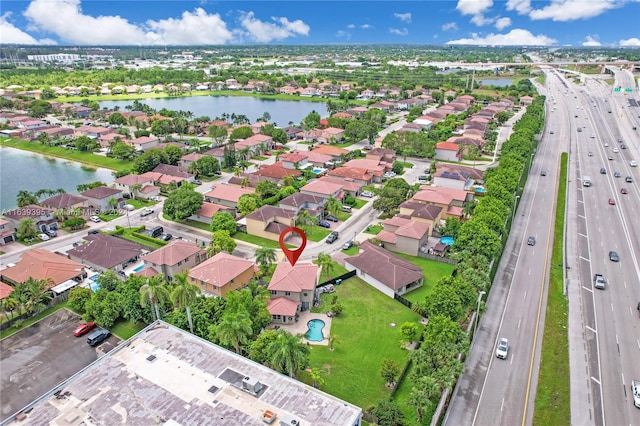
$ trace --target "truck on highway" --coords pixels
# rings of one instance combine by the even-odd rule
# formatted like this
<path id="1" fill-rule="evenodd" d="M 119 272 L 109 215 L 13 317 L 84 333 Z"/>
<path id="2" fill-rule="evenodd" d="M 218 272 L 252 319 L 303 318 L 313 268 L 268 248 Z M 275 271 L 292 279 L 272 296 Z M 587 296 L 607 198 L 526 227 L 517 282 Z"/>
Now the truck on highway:
<path id="1" fill-rule="evenodd" d="M 590 187 L 591 185 L 591 180 L 590 176 L 586 175 L 584 175 L 582 180 L 583 182 L 583 186 L 586 187 Z"/>

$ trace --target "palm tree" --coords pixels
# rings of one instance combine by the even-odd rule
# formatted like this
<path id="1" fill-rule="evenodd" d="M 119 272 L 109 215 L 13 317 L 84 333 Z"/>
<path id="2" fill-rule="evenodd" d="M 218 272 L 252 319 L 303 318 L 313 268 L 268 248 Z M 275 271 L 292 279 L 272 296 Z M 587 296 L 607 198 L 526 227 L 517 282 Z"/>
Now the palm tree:
<path id="1" fill-rule="evenodd" d="M 35 195 L 28 191 L 24 190 L 20 190 L 17 195 L 16 202 L 18 207 L 23 207 L 27 205 L 33 204 L 37 204 L 38 200 L 38 199 Z"/>
<path id="2" fill-rule="evenodd" d="M 330 351 L 334 351 L 334 344 L 338 341 L 339 341 L 338 337 L 332 334 L 330 334 L 328 338 L 329 348 Z"/>
<path id="3" fill-rule="evenodd" d="M 261 271 L 265 274 L 269 267 L 269 266 L 277 260 L 277 257 L 275 249 L 267 247 L 261 247 L 256 250 L 256 261 L 260 266 Z"/>
<path id="4" fill-rule="evenodd" d="M 241 148 L 241 149 L 237 151 L 237 155 L 239 155 L 242 160 L 242 161 L 246 161 L 251 158 L 252 155 L 251 148 L 247 146 L 248 147 Z"/>
<path id="5" fill-rule="evenodd" d="M 110 197 L 107 201 L 108 204 L 112 211 L 116 208 L 118 204 L 118 200 L 114 197 Z"/>
<path id="6" fill-rule="evenodd" d="M 151 303 L 154 307 L 156 319 L 159 320 L 160 316 L 159 304 L 167 301 L 170 297 L 168 290 L 164 285 L 164 275 L 157 275 L 147 280 L 147 283 L 140 287 L 140 304 L 144 309 L 147 305 L 147 303 Z"/>
<path id="7" fill-rule="evenodd" d="M 25 218 L 20 220 L 17 227 L 16 232 L 19 239 L 25 240 L 29 238 L 35 237 L 37 233 L 35 222 L 32 218 Z"/>
<path id="8" fill-rule="evenodd" d="M 327 277 L 329 277 L 330 271 L 334 268 L 334 264 L 332 259 L 330 255 L 325 253 L 319 253 L 317 259 L 317 263 L 321 268 L 322 274 L 323 274 Z"/>
<path id="9" fill-rule="evenodd" d="M 296 377 L 299 371 L 308 365 L 308 358 L 310 351 L 308 347 L 301 342 L 301 335 L 295 336 L 279 328 L 277 338 L 272 341 L 267 347 L 268 358 L 270 366 L 278 371 L 288 374 L 292 378 Z"/>
<path id="10" fill-rule="evenodd" d="M 18 304 L 17 306 L 19 315 L 23 314 L 26 306 L 29 299 L 29 295 L 28 290 L 26 283 L 19 283 L 14 287 L 14 291 L 10 295 L 15 299 Z"/>
<path id="11" fill-rule="evenodd" d="M 340 210 L 340 209 L 342 205 L 338 200 L 332 197 L 329 197 L 326 201 L 324 207 L 325 211 L 335 216 Z"/>
<path id="12" fill-rule="evenodd" d="M 8 311 L 10 314 L 10 318 L 13 318 L 13 313 L 20 305 L 18 301 L 12 296 L 14 295 L 10 295 L 1 300 L 1 305 L 2 309 L 6 312 Z"/>
<path id="13" fill-rule="evenodd" d="M 220 343 L 224 346 L 233 347 L 237 354 L 242 354 L 241 346 L 249 342 L 250 338 L 253 334 L 252 326 L 252 322 L 246 310 L 241 310 L 237 312 L 225 314 L 219 324 L 215 328 L 215 333 Z"/>
<path id="14" fill-rule="evenodd" d="M 185 307 L 190 331 L 193 335 L 193 326 L 190 307 L 196 300 L 201 290 L 196 286 L 188 282 L 188 270 L 185 270 L 183 273 L 174 275 L 175 286 L 170 296 L 171 300 L 175 307 L 180 308 Z"/>
<path id="15" fill-rule="evenodd" d="M 317 217 L 313 217 L 310 215 L 308 210 L 301 210 L 298 215 L 296 222 L 298 224 L 304 229 L 310 226 L 316 225 L 318 221 Z"/>
<path id="16" fill-rule="evenodd" d="M 26 310 L 29 314 L 38 313 L 48 305 L 51 299 L 51 295 L 49 291 L 50 285 L 50 280 L 29 278 L 25 283 L 27 298 L 25 306 Z"/>
<path id="17" fill-rule="evenodd" d="M 243 177 L 241 181 L 241 187 L 244 188 L 249 185 L 250 182 L 248 178 L 247 177 Z"/>
<path id="18" fill-rule="evenodd" d="M 295 182 L 295 178 L 291 175 L 287 175 L 283 177 L 281 181 L 283 187 L 289 186 L 293 186 Z"/>
<path id="19" fill-rule="evenodd" d="M 142 184 L 138 183 L 137 183 L 130 186 L 131 195 L 132 195 L 134 200 L 135 200 L 138 193 L 142 188 Z"/>

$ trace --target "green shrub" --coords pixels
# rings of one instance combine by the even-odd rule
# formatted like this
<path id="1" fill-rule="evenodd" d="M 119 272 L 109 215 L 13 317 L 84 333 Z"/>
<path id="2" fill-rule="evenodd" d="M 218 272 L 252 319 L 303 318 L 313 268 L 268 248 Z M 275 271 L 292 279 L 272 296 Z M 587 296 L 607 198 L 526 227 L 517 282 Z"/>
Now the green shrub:
<path id="1" fill-rule="evenodd" d="M 135 232 L 135 231 L 131 233 L 131 236 L 138 238 L 142 240 L 161 245 L 163 246 L 168 244 L 168 242 L 154 238 L 150 236 L 137 232 Z"/>
<path id="2" fill-rule="evenodd" d="M 353 206 L 356 204 L 356 199 L 352 196 L 347 196 L 345 200 L 344 204 L 348 205 Z"/>

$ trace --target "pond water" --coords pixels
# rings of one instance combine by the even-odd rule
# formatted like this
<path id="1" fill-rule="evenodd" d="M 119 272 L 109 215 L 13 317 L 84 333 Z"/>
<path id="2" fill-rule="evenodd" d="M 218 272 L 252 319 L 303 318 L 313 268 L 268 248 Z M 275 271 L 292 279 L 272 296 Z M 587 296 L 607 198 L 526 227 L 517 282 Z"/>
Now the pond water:
<path id="1" fill-rule="evenodd" d="M 225 113 L 238 115 L 243 114 L 253 123 L 267 111 L 271 117 L 270 121 L 280 127 L 285 127 L 291 122 L 298 124 L 311 112 L 315 110 L 322 117 L 327 117 L 329 113 L 325 102 L 297 101 L 289 101 L 253 98 L 249 96 L 193 96 L 189 97 L 143 99 L 139 101 L 157 110 L 164 109 L 178 111 L 189 111 L 193 113 L 194 117 L 207 116 L 213 119 L 220 117 Z M 111 109 L 117 106 L 124 111 L 126 106 L 133 104 L 131 100 L 103 101 L 99 102 L 101 108 L 107 108 Z"/>
<path id="2" fill-rule="evenodd" d="M 480 85 L 489 86 L 505 87 L 513 84 L 513 79 L 501 78 L 497 78 L 495 79 L 480 79 L 476 80 Z"/>

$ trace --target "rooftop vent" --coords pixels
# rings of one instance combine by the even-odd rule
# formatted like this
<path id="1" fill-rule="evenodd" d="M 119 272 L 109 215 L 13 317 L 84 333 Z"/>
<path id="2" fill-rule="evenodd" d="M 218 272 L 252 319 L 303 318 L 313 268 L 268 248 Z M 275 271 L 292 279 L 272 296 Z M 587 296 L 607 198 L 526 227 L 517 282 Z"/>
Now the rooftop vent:
<path id="1" fill-rule="evenodd" d="M 156 358 L 156 356 L 155 355 L 151 355 L 146 358 L 148 362 L 149 360 L 150 362 L 155 360 Z"/>

